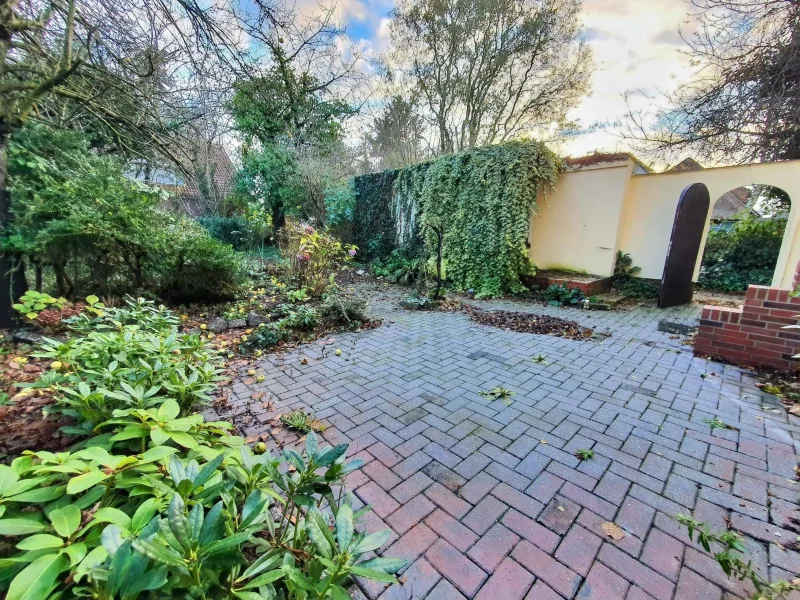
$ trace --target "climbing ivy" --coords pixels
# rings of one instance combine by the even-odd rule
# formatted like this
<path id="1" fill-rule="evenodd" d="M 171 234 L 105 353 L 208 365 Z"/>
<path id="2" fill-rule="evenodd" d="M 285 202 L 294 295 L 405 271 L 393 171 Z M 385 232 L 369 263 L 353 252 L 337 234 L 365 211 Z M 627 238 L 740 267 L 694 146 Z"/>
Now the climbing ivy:
<path id="1" fill-rule="evenodd" d="M 442 254 L 448 278 L 459 291 L 474 290 L 478 297 L 490 297 L 524 290 L 519 278 L 531 269 L 525 244 L 530 216 L 539 193 L 556 183 L 559 173 L 559 159 L 541 143 L 516 141 L 493 146 L 472 149 L 394 171 L 362 176 L 355 179 L 357 215 L 354 230 L 378 251 L 388 254 L 392 247 L 386 244 L 387 216 L 392 224 L 392 243 L 405 250 L 423 245 L 428 256 L 436 257 L 439 235 L 443 238 Z M 365 241 L 354 241 L 363 249 Z M 387 188 L 391 180 L 391 193 Z"/>
<path id="2" fill-rule="evenodd" d="M 556 156 L 542 144 L 531 142 L 510 142 L 502 145 L 472 149 L 461 153 L 442 157 L 432 163 L 426 174 L 420 197 L 420 226 L 428 253 L 434 254 L 438 228 L 444 233 L 443 257 L 447 267 L 447 275 L 458 290 L 474 290 L 478 298 L 523 291 L 520 276 L 530 272 L 531 268 L 525 243 L 528 232 L 530 215 L 539 193 L 546 187 L 555 185 L 559 172 L 559 162 Z"/>
<path id="3" fill-rule="evenodd" d="M 353 179 L 355 202 L 353 210 L 353 232 L 351 242 L 359 247 L 359 260 L 368 261 L 378 258 L 387 258 L 395 247 L 395 226 L 391 209 L 393 185 L 398 173 L 397 169 L 382 172 L 361 175 Z"/>

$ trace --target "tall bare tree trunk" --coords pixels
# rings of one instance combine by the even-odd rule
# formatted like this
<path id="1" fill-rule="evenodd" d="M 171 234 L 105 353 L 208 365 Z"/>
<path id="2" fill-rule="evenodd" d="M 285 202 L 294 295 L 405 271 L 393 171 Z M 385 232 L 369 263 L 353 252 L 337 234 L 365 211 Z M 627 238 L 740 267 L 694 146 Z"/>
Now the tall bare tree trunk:
<path id="1" fill-rule="evenodd" d="M 27 284 L 24 272 L 24 263 L 21 254 L 4 252 L 0 256 L 0 328 L 4 329 L 13 327 L 18 324 L 15 312 L 12 306 L 27 290 Z M 9 235 L 12 218 L 10 193 L 6 188 L 8 168 L 8 157 L 9 135 L 0 133 L 0 233 L 5 239 Z"/>

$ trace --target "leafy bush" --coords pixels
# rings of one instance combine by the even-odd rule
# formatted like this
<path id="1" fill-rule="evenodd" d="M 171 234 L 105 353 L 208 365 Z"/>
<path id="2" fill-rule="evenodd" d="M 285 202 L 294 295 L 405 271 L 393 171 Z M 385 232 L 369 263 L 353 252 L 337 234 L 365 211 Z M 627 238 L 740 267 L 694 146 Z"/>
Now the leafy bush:
<path id="1" fill-rule="evenodd" d="M 20 298 L 18 303 L 13 305 L 13 308 L 25 317 L 29 319 L 34 320 L 38 317 L 40 312 L 50 308 L 63 308 L 67 302 L 65 298 L 54 298 L 48 294 L 39 292 L 32 290 L 28 290 Z"/>
<path id="2" fill-rule="evenodd" d="M 336 269 L 342 264 L 356 256 L 356 247 L 344 244 L 328 233 L 316 229 L 310 225 L 288 220 L 282 232 L 281 248 L 283 256 L 289 264 L 290 276 L 299 288 L 304 288 L 313 296 L 320 296 L 329 284 Z"/>
<path id="3" fill-rule="evenodd" d="M 250 250 L 258 246 L 263 240 L 267 232 L 257 228 L 244 216 L 237 215 L 232 217 L 209 216 L 197 218 L 197 222 L 215 239 L 231 246 L 238 251 Z"/>
<path id="4" fill-rule="evenodd" d="M 419 275 L 424 262 L 421 257 L 410 254 L 407 250 L 396 249 L 391 252 L 390 256 L 384 259 L 377 258 L 372 262 L 371 267 L 372 273 L 379 277 L 385 277 L 399 283 L 409 284 L 414 282 Z"/>
<path id="5" fill-rule="evenodd" d="M 231 249 L 210 237 L 204 229 L 189 219 L 170 215 L 158 209 L 164 193 L 126 177 L 121 163 L 113 157 L 99 155 L 92 151 L 87 137 L 77 132 L 59 132 L 33 125 L 14 137 L 10 148 L 9 173 L 15 218 L 12 234 L 4 243 L 3 249 L 21 253 L 38 272 L 53 271 L 58 296 L 73 298 L 97 291 L 109 296 L 146 291 L 180 300 L 212 299 L 230 295 L 242 282 L 242 270 Z"/>
<path id="6" fill-rule="evenodd" d="M 69 431 L 76 434 L 88 435 L 120 409 L 145 410 L 161 404 L 167 397 L 177 401 L 181 414 L 186 415 L 209 403 L 221 377 L 220 359 L 213 350 L 208 349 L 197 335 L 179 334 L 177 330 L 178 320 L 163 306 L 156 308 L 150 301 L 129 299 L 123 308 L 106 308 L 99 317 L 84 313 L 68 320 L 73 330 L 85 334 L 65 341 L 46 340 L 34 355 L 62 364 L 61 370 L 49 372 L 32 387 L 56 387 L 59 392 L 54 409 L 79 421 L 81 425 Z"/>
<path id="7" fill-rule="evenodd" d="M 577 288 L 569 288 L 563 284 L 554 284 L 547 287 L 543 292 L 543 296 L 548 305 L 555 306 L 571 306 L 582 305 L 586 298 L 583 292 Z"/>
<path id="8" fill-rule="evenodd" d="M 368 320 L 366 309 L 367 304 L 365 300 L 345 295 L 339 292 L 327 294 L 319 310 L 320 317 L 323 322 L 329 325 L 349 326 L 353 325 L 357 326 Z"/>
<path id="9" fill-rule="evenodd" d="M 635 276 L 641 270 L 639 266 L 634 266 L 630 254 L 618 251 L 615 264 L 615 268 L 612 283 L 617 292 L 627 297 L 636 298 L 654 298 L 658 297 L 659 291 L 659 286 Z"/>
<path id="10" fill-rule="evenodd" d="M 70 452 L 29 452 L 0 467 L 0 591 L 6 590 L 6 600 L 44 600 L 55 597 L 79 597 L 165 600 L 169 598 L 281 598 L 292 600 L 349 598 L 345 587 L 354 575 L 391 583 L 406 561 L 387 558 L 364 558 L 389 540 L 389 529 L 369 535 L 355 532 L 355 523 L 369 508 L 353 511 L 351 496 L 340 492 L 344 477 L 364 464 L 359 460 L 345 461 L 347 445 L 322 446 L 313 430 L 307 434 L 304 451 L 285 449 L 281 455 L 253 454 L 242 438 L 229 435 L 230 423 L 206 421 L 182 403 L 182 378 L 169 377 L 163 388 L 146 387 L 159 370 L 181 372 L 170 363 L 180 360 L 199 370 L 209 350 L 199 338 L 175 333 L 176 318 L 167 310 L 142 301 L 120 308 L 111 308 L 94 317 L 84 314 L 73 320 L 73 328 L 86 335 L 58 346 L 48 341 L 43 353 L 70 360 L 60 378 L 45 375 L 38 383 L 66 390 L 108 386 L 92 400 L 94 405 L 117 404 L 109 419 L 98 424 L 95 435 Z M 94 417 L 79 410 L 73 414 L 82 424 L 94 423 Z M 175 353 L 181 343 L 188 352 Z"/>
<path id="11" fill-rule="evenodd" d="M 287 341 L 290 337 L 290 332 L 286 329 L 285 324 L 281 321 L 273 323 L 266 323 L 259 325 L 251 335 L 249 335 L 247 341 L 242 344 L 242 348 L 247 351 L 264 350 L 271 348 L 282 341 Z"/>
<path id="12" fill-rule="evenodd" d="M 770 285 L 782 242 L 786 224 L 786 218 L 760 219 L 749 217 L 737 222 L 730 231 L 709 231 L 703 256 L 698 283 L 704 288 L 725 291 L 745 291 L 749 284 L 762 285 Z"/>

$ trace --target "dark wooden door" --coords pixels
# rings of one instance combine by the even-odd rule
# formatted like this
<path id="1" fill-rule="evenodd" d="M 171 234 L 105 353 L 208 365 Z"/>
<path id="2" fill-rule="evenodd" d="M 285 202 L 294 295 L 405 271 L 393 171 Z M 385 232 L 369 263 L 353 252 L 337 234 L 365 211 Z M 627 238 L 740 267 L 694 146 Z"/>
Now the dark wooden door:
<path id="1" fill-rule="evenodd" d="M 686 187 L 681 194 L 676 212 L 660 288 L 659 307 L 666 307 L 687 304 L 692 300 L 694 284 L 692 280 L 710 204 L 709 192 L 705 184 L 697 183 Z"/>

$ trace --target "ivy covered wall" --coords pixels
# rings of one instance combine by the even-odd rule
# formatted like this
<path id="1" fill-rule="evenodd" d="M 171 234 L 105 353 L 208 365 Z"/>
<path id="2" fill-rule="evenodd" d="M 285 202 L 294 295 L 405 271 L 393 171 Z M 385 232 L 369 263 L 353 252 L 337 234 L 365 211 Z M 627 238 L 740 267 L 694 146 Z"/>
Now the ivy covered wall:
<path id="1" fill-rule="evenodd" d="M 398 170 L 389 170 L 384 172 L 364 174 L 353 179 L 355 202 L 353 213 L 353 243 L 358 246 L 359 260 L 367 261 L 388 256 L 396 246 L 394 221 L 392 217 L 391 204 L 394 181 L 398 174 Z"/>
<path id="2" fill-rule="evenodd" d="M 523 290 L 519 277 L 531 271 L 525 244 L 530 216 L 538 195 L 544 188 L 554 186 L 559 176 L 560 160 L 544 144 L 533 142 L 508 142 L 504 144 L 472 149 L 401 169 L 356 178 L 356 238 L 366 240 L 366 257 L 378 256 L 394 247 L 407 247 L 423 244 L 429 256 L 435 255 L 437 235 L 443 235 L 443 257 L 447 266 L 448 277 L 459 291 L 473 289 L 480 298 Z M 391 245 L 387 244 L 386 235 L 391 235 Z"/>

